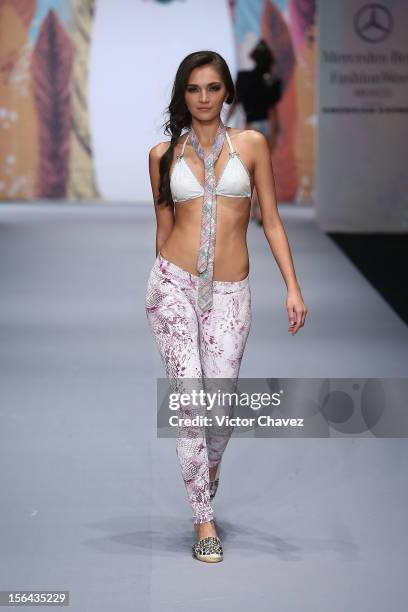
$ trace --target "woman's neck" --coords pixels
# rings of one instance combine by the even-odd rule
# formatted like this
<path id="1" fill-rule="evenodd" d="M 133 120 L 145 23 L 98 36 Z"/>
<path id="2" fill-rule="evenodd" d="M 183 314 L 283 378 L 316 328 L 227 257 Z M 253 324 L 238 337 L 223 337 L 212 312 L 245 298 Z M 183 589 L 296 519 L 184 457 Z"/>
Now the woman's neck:
<path id="1" fill-rule="evenodd" d="M 206 121 L 199 121 L 193 118 L 191 124 L 197 136 L 200 143 L 202 147 L 207 147 L 211 146 L 214 142 L 216 133 L 220 125 L 221 120 L 219 115 L 212 120 Z"/>

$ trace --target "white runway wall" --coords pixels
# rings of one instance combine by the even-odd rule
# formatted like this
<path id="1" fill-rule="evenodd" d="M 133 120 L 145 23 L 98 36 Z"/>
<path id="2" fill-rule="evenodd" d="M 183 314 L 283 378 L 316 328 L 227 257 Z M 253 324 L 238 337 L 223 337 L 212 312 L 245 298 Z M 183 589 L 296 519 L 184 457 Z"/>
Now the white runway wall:
<path id="1" fill-rule="evenodd" d="M 95 170 L 102 197 L 112 200 L 131 201 L 151 201 L 151 191 L 148 173 L 148 151 L 154 144 L 170 138 L 162 132 L 161 126 L 168 117 L 163 114 L 169 103 L 173 83 L 177 68 L 184 57 L 191 52 L 206 49 L 217 51 L 226 59 L 234 78 L 235 64 L 233 30 L 226 2 L 218 0 L 188 0 L 166 4 L 139 0 L 98 0 L 94 21 L 91 50 L 89 78 L 89 103 Z"/>

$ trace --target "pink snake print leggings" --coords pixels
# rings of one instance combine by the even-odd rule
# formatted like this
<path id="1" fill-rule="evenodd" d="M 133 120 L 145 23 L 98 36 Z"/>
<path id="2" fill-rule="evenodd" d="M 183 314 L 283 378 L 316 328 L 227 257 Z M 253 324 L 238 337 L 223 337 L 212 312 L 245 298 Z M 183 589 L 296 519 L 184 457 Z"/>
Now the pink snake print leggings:
<path id="1" fill-rule="evenodd" d="M 249 275 L 241 281 L 213 281 L 213 306 L 202 314 L 197 305 L 198 276 L 192 274 L 166 259 L 159 253 L 149 275 L 145 300 L 146 315 L 157 344 L 168 378 L 180 380 L 186 378 L 200 380 L 204 377 L 214 378 L 237 379 L 244 350 L 251 324 L 251 298 Z M 209 487 L 209 468 L 219 464 L 234 428 L 227 426 L 212 428 L 208 426 L 204 428 L 179 425 L 176 449 L 188 498 L 191 505 L 195 524 L 213 520 L 213 510 L 210 502 Z M 197 416 L 197 412 L 192 415 L 190 406 L 178 408 L 177 416 Z"/>

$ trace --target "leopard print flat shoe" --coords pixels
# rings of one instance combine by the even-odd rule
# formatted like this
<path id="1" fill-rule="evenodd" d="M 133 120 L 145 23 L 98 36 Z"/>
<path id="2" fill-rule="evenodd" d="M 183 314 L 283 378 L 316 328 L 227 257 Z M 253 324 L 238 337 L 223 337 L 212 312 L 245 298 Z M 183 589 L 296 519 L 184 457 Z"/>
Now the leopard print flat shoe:
<path id="1" fill-rule="evenodd" d="M 208 536 L 201 539 L 192 546 L 193 557 L 199 560 L 206 562 L 218 562 L 223 560 L 223 549 L 219 538 L 212 536 Z"/>

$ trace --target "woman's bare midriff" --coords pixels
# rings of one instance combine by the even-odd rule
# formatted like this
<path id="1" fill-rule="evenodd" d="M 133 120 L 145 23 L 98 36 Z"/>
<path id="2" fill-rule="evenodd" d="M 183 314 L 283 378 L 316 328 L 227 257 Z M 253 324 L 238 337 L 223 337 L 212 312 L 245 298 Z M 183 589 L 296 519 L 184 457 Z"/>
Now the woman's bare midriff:
<path id="1" fill-rule="evenodd" d="M 222 196 L 217 196 L 216 238 L 213 279 L 217 281 L 238 281 L 247 277 L 249 273 L 249 257 L 246 239 L 248 225 L 250 217 L 250 199 L 245 197 L 239 198 L 233 198 Z M 171 234 L 160 249 L 161 256 L 190 273 L 198 276 L 197 263 L 200 241 L 202 202 L 204 198 L 200 197 L 196 199 L 175 203 L 175 222 Z"/>

